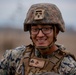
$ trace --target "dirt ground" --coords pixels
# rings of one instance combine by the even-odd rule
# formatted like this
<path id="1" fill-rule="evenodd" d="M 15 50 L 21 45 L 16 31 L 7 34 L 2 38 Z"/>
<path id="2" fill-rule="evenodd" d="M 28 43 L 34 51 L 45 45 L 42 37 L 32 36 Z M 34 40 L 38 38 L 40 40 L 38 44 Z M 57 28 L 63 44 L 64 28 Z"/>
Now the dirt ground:
<path id="1" fill-rule="evenodd" d="M 17 46 L 26 45 L 30 44 L 31 42 L 30 37 L 27 31 L 27 33 L 26 33 L 22 31 L 17 30 L 19 31 L 16 30 L 12 31 L 9 30 L 5 31 L 0 31 L 0 59 L 1 59 L 3 54 L 5 51 L 5 50 L 17 47 Z M 55 43 L 63 44 L 65 48 L 66 47 L 67 48 L 65 49 L 69 51 L 76 56 L 76 33 L 72 33 L 66 32 L 64 33 L 60 33 L 57 38 L 58 38 L 57 42 Z"/>

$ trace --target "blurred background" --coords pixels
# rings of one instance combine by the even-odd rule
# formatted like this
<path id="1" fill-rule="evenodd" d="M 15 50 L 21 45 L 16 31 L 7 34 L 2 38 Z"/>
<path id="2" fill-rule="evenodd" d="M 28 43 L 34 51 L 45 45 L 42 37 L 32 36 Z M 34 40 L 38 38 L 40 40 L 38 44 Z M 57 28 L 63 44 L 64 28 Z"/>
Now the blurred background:
<path id="1" fill-rule="evenodd" d="M 24 32 L 23 29 L 23 23 L 26 16 L 28 10 L 32 4 L 41 3 L 52 3 L 57 5 L 61 12 L 64 20 L 65 22 L 66 28 L 66 32 L 62 33 L 59 34 L 57 43 L 63 44 L 66 48 L 66 50 L 70 51 L 70 52 L 76 56 L 76 0 L 61 0 L 63 1 L 57 0 L 0 0 L 0 59 L 5 51 L 5 50 L 9 49 L 7 50 L 14 48 L 18 46 L 25 45 L 27 45 L 31 43 L 30 37 L 28 32 Z"/>

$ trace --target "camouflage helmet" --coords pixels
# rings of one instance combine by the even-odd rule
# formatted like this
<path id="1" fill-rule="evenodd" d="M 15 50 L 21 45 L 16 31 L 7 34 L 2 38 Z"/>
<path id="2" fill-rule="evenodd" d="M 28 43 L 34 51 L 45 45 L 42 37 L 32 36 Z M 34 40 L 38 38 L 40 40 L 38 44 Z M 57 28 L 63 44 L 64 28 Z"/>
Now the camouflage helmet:
<path id="1" fill-rule="evenodd" d="M 26 18 L 24 22 L 24 31 L 28 31 L 31 25 L 36 24 L 36 25 L 39 24 L 45 24 L 43 25 L 47 24 L 51 24 L 56 25 L 61 32 L 64 32 L 65 30 L 65 25 L 63 20 L 62 15 L 60 11 L 56 5 L 49 3 L 38 3 L 40 4 L 36 4 L 32 5 L 28 11 Z"/>

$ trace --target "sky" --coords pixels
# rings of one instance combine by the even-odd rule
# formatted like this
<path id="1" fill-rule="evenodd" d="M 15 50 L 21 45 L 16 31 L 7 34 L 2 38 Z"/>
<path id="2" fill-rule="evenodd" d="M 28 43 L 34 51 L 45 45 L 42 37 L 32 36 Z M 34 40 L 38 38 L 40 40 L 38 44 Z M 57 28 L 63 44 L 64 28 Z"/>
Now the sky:
<path id="1" fill-rule="evenodd" d="M 66 26 L 70 26 L 75 28 L 73 29 L 76 29 L 76 0 L 0 0 L 0 27 L 8 27 L 6 26 L 12 27 L 23 28 L 23 23 L 26 16 L 28 10 L 32 4 L 41 3 L 51 3 L 56 4 L 58 8 L 59 8 L 61 12 Z"/>

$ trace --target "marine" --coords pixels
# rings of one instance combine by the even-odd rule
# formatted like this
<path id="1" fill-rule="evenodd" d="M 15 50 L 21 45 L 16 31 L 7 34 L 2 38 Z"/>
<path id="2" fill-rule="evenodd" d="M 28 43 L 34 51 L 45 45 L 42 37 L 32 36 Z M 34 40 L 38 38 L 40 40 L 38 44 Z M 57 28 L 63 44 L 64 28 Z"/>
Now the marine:
<path id="1" fill-rule="evenodd" d="M 33 4 L 28 11 L 26 17 L 24 21 L 24 32 L 29 31 L 30 37 L 31 41 L 32 39 L 32 44 L 26 46 L 24 45 L 18 47 L 14 49 L 8 50 L 6 50 L 5 54 L 4 52 L 3 58 L 0 62 L 0 75 L 53 75 L 51 74 L 60 75 L 76 75 L 76 61 L 75 56 L 71 54 L 68 52 L 67 51 L 64 46 L 60 44 L 56 44 L 57 38 L 58 35 L 60 31 L 63 32 L 65 31 L 65 25 L 64 21 L 62 17 L 62 15 L 59 9 L 55 4 L 47 3 L 40 3 L 38 4 Z"/>

